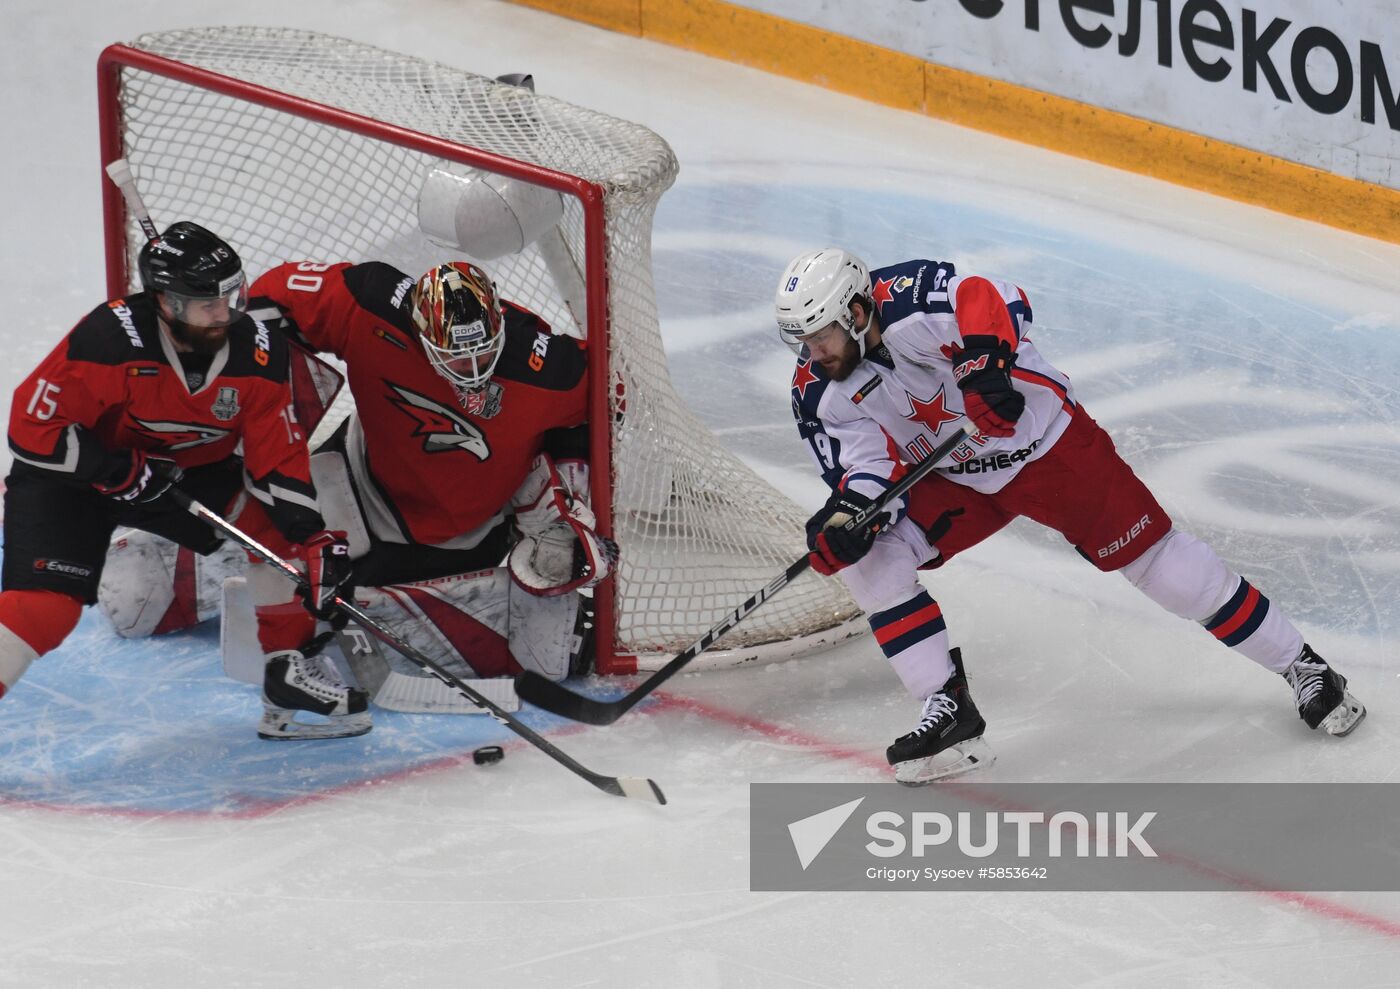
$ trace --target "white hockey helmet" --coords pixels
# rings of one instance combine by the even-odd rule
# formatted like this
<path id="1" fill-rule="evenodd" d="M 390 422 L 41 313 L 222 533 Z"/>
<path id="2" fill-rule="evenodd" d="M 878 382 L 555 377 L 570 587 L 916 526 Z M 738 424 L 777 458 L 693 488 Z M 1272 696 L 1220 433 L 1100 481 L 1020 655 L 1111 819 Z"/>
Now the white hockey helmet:
<path id="1" fill-rule="evenodd" d="M 865 329 L 856 328 L 849 304 L 857 299 L 870 311 L 871 282 L 868 266 L 856 256 L 840 248 L 826 248 L 800 254 L 785 269 L 775 294 L 775 314 L 781 339 L 796 353 L 801 354 L 804 337 L 837 322 L 858 345 L 863 357 L 865 350 L 865 335 L 871 324 L 867 322 Z"/>

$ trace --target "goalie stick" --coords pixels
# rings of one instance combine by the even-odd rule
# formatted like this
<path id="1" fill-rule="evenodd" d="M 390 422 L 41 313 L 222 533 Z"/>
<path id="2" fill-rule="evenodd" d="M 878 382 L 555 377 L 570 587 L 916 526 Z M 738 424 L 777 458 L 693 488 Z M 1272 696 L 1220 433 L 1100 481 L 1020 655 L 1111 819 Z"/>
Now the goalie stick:
<path id="1" fill-rule="evenodd" d="M 485 710 L 499 722 L 572 772 L 608 794 L 664 804 L 667 800 L 658 785 L 651 779 L 631 777 L 610 777 L 589 770 L 484 695 L 475 690 L 366 614 L 352 602 L 338 595 L 331 604 L 353 620 L 367 632 L 384 642 Z M 297 568 L 219 515 L 173 486 L 168 493 L 179 506 L 242 545 L 302 587 L 306 582 Z"/>
<path id="2" fill-rule="evenodd" d="M 630 692 L 615 700 L 600 700 L 576 693 L 532 671 L 524 671 L 516 676 L 516 690 L 520 699 L 552 713 L 591 725 L 605 725 L 613 723 L 765 602 L 809 568 L 811 559 L 806 553 L 698 639 Z M 945 441 L 870 505 L 845 524 L 844 528 L 850 532 L 864 527 L 891 502 L 900 497 L 932 471 L 942 459 L 952 453 L 970 435 L 966 427 L 960 427 Z"/>

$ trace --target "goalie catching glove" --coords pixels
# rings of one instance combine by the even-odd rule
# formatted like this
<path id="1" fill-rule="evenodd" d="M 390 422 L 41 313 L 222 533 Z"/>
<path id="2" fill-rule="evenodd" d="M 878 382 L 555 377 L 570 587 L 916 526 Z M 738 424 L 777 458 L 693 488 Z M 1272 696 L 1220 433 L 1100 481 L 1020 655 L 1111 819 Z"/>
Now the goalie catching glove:
<path id="1" fill-rule="evenodd" d="M 877 535 L 892 519 L 890 512 L 880 512 L 862 527 L 846 529 L 845 525 L 861 512 L 873 504 L 874 500 L 856 491 L 838 489 L 832 493 L 825 505 L 809 519 L 806 525 L 810 562 L 813 569 L 824 575 L 831 575 L 863 558 L 870 549 Z"/>
<path id="2" fill-rule="evenodd" d="M 596 519 L 580 493 L 571 490 L 561 479 L 551 459 L 545 454 L 538 454 L 532 464 L 530 471 L 512 501 L 520 540 L 510 552 L 507 563 L 512 579 L 525 591 L 540 596 L 557 596 L 579 588 L 592 587 L 611 574 L 618 558 L 618 547 L 614 541 L 595 532 Z"/>

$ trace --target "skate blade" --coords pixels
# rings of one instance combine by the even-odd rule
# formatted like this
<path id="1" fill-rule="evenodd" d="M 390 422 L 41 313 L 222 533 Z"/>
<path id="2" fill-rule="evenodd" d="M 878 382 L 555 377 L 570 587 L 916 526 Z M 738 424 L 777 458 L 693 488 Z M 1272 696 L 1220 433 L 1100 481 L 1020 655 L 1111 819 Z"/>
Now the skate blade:
<path id="1" fill-rule="evenodd" d="M 308 712 L 271 708 L 267 708 L 258 727 L 258 737 L 267 740 L 310 740 L 354 737 L 366 734 L 372 729 L 372 719 L 368 712 L 336 716 L 327 716 L 318 721 L 297 721 L 298 715 L 308 718 L 322 717 Z"/>
<path id="2" fill-rule="evenodd" d="M 983 738 L 979 737 L 961 743 L 929 757 L 905 761 L 895 766 L 895 780 L 902 785 L 914 787 L 963 775 L 993 764 L 995 760 L 995 755 Z"/>
<path id="3" fill-rule="evenodd" d="M 1345 690 L 1342 702 L 1320 722 L 1319 727 L 1333 736 L 1342 737 L 1351 733 L 1365 717 L 1367 711 L 1362 704 Z"/>

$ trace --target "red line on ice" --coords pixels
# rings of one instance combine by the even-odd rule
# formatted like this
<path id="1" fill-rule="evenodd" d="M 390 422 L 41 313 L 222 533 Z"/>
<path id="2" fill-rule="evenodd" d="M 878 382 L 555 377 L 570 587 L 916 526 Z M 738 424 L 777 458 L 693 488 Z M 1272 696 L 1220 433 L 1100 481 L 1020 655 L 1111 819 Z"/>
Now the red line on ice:
<path id="1" fill-rule="evenodd" d="M 695 713 L 711 720 L 777 741 L 885 772 L 889 768 L 882 755 L 867 749 L 838 744 L 780 725 L 693 699 L 658 693 L 656 702 L 645 709 L 651 712 L 673 711 Z M 1341 905 L 1311 893 L 1274 890 L 1257 880 L 1195 860 L 1187 856 L 1159 850 L 1159 858 L 1163 861 L 1195 873 L 1221 879 L 1277 902 L 1289 904 L 1316 915 L 1376 932 L 1389 937 L 1400 938 L 1400 922 Z M 957 782 L 944 782 L 938 786 L 957 788 Z"/>

